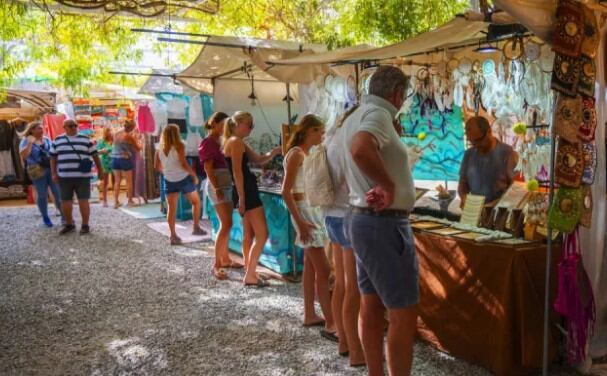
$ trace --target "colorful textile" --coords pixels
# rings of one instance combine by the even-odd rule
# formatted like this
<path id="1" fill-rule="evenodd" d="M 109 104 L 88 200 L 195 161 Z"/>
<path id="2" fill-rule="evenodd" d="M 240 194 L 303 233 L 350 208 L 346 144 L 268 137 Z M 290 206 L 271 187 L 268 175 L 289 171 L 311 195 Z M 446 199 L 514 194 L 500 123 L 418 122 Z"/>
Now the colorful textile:
<path id="1" fill-rule="evenodd" d="M 111 173 L 112 169 L 111 164 L 111 156 L 113 145 L 109 143 L 102 139 L 97 142 L 96 148 L 100 156 L 102 167 L 105 173 Z M 107 153 L 102 152 L 107 150 Z"/>
<path id="2" fill-rule="evenodd" d="M 152 112 L 148 104 L 142 104 L 138 106 L 137 115 L 137 121 L 138 129 L 141 133 L 146 134 L 146 133 L 151 134 L 155 132 L 156 126 Z"/>
<path id="3" fill-rule="evenodd" d="M 66 119 L 66 115 L 62 114 L 45 114 L 43 117 L 42 122 L 45 134 L 52 140 L 53 140 L 58 136 L 64 133 L 63 123 Z"/>

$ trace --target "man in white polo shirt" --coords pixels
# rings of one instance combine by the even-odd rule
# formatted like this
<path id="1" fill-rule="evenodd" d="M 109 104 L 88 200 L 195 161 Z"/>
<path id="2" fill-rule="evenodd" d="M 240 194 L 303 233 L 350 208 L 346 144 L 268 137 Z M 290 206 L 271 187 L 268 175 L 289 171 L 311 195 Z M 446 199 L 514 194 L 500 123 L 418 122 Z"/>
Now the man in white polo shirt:
<path id="1" fill-rule="evenodd" d="M 99 179 L 103 179 L 103 170 L 95 147 L 89 138 L 78 134 L 78 124 L 72 120 L 66 120 L 63 125 L 66 134 L 58 136 L 53 142 L 50 153 L 51 157 L 51 169 L 53 181 L 58 182 L 60 188 L 62 204 L 62 212 L 66 221 L 65 225 L 60 231 L 61 235 L 74 231 L 75 227 L 72 214 L 74 192 L 76 194 L 82 219 L 80 234 L 84 235 L 90 232 L 89 224 L 90 208 L 89 204 L 90 192 L 90 180 L 93 175 L 92 170 L 92 162 L 94 161 L 97 167 Z"/>
<path id="2" fill-rule="evenodd" d="M 346 223 L 356 258 L 359 288 L 361 293 L 360 326 L 361 338 L 370 375 L 383 375 L 383 349 L 384 311 L 388 309 L 389 325 L 386 347 L 389 375 L 407 375 L 411 373 L 412 354 L 417 313 L 416 308 L 418 301 L 418 267 L 412 232 L 407 218 L 415 202 L 415 191 L 411 172 L 408 165 L 407 148 L 401 141 L 394 124 L 394 119 L 403 102 L 409 81 L 399 68 L 388 66 L 379 66 L 370 79 L 369 94 L 364 97 L 360 107 L 348 117 L 343 127 L 346 152 L 346 179 L 350 194 L 349 200 L 350 208 Z"/>

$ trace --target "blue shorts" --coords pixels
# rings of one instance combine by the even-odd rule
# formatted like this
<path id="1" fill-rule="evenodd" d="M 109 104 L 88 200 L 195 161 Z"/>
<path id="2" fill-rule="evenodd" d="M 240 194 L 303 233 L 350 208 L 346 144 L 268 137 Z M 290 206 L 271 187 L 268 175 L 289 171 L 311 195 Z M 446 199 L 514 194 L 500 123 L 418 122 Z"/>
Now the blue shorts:
<path id="1" fill-rule="evenodd" d="M 351 243 L 346 233 L 346 230 L 344 226 L 344 218 L 340 217 L 327 216 L 325 219 L 325 225 L 328 236 L 331 242 L 339 244 L 343 249 L 351 249 Z"/>
<path id="2" fill-rule="evenodd" d="M 165 180 L 166 193 L 168 194 L 175 193 L 179 193 L 188 194 L 195 191 L 196 187 L 191 176 L 188 176 L 182 180 L 176 182 L 172 182 Z"/>
<path id="3" fill-rule="evenodd" d="M 381 217 L 349 213 L 346 219 L 347 232 L 352 243 L 355 255 L 358 277 L 358 283 L 361 294 L 377 294 L 386 308 L 391 309 L 405 308 L 417 304 L 419 300 L 418 265 L 413 236 L 408 220 L 404 218 Z"/>
<path id="4" fill-rule="evenodd" d="M 132 162 L 131 159 L 127 158 L 117 158 L 113 157 L 111 163 L 112 170 L 127 171 L 133 170 L 134 167 Z"/>

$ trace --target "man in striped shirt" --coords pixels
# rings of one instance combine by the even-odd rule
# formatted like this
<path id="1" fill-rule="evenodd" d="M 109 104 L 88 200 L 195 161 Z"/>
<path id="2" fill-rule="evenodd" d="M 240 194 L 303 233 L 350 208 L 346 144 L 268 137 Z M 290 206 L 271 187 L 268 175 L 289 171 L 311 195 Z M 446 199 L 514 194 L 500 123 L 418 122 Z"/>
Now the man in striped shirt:
<path id="1" fill-rule="evenodd" d="M 66 222 L 60 233 L 62 235 L 74 231 L 75 227 L 72 214 L 73 196 L 75 191 L 77 197 L 82 220 L 80 235 L 90 233 L 89 223 L 90 209 L 89 203 L 90 193 L 90 180 L 93 175 L 91 169 L 93 160 L 97 167 L 99 179 L 103 179 L 103 170 L 95 147 L 88 137 L 78 134 L 78 127 L 76 122 L 72 120 L 66 120 L 63 125 L 65 133 L 54 140 L 50 152 L 52 177 L 54 181 L 59 183 L 61 193 L 62 209 Z"/>

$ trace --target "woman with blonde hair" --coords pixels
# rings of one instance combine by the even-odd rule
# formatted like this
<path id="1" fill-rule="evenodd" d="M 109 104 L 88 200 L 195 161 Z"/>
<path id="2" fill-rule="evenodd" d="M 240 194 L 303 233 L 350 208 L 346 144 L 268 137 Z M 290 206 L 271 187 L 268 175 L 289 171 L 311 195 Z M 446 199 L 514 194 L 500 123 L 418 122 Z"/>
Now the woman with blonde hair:
<path id="1" fill-rule="evenodd" d="M 134 166 L 131 157 L 134 151 L 142 150 L 140 145 L 131 132 L 135 127 L 135 123 L 131 120 L 125 120 L 122 130 L 118 131 L 114 136 L 113 148 L 111 153 L 112 159 L 112 168 L 115 180 L 114 187 L 114 208 L 120 207 L 120 187 L 123 177 L 126 179 L 128 206 L 134 206 L 133 195 L 133 170 Z"/>
<path id="2" fill-rule="evenodd" d="M 225 121 L 229 116 L 222 112 L 215 112 L 208 120 L 204 127 L 208 136 L 199 144 L 199 159 L 204 168 L 207 177 L 205 188 L 206 195 L 214 206 L 220 223 L 215 243 L 215 263 L 213 269 L 213 275 L 220 281 L 228 278 L 225 268 L 242 268 L 243 265 L 231 260 L 228 247 L 230 230 L 232 226 L 233 200 L 233 183 L 226 159 L 221 150 L 221 138 Z"/>
<path id="3" fill-rule="evenodd" d="M 102 136 L 97 142 L 96 146 L 97 150 L 100 155 L 100 159 L 105 173 L 103 179 L 101 183 L 103 198 L 103 207 L 107 207 L 108 186 L 110 180 L 110 176 L 113 175 L 112 168 L 112 164 L 111 157 L 113 146 L 113 136 L 112 131 L 110 127 L 104 127 L 102 131 Z"/>
<path id="4" fill-rule="evenodd" d="M 177 204 L 180 192 L 184 194 L 192 206 L 193 226 L 192 235 L 206 235 L 206 232 L 199 226 L 200 216 L 200 200 L 196 188 L 198 183 L 198 179 L 196 174 L 187 162 L 185 155 L 185 146 L 181 139 L 179 128 L 176 124 L 168 124 L 163 130 L 161 135 L 159 147 L 155 156 L 155 168 L 164 175 L 166 186 L 166 193 L 168 206 L 167 219 L 170 230 L 170 245 L 179 245 L 183 243 L 178 236 L 175 228 Z"/>
<path id="5" fill-rule="evenodd" d="M 289 141 L 287 147 L 288 151 L 284 159 L 285 175 L 282 188 L 282 196 L 290 212 L 297 231 L 296 244 L 304 249 L 303 289 L 304 297 L 304 326 L 324 325 L 321 336 L 337 342 L 335 323 L 333 317 L 329 287 L 330 266 L 324 250 L 324 246 L 327 239 L 324 228 L 322 213 L 320 207 L 312 207 L 305 201 L 304 185 L 303 162 L 312 147 L 321 144 L 324 132 L 324 123 L 314 115 L 310 114 L 303 117 L 298 128 Z M 315 290 L 325 318 L 325 321 L 316 315 L 314 307 Z"/>
<path id="6" fill-rule="evenodd" d="M 254 126 L 252 114 L 246 112 L 238 111 L 226 120 L 224 128 L 224 140 L 223 151 L 235 185 L 236 191 L 233 198 L 239 213 L 243 218 L 243 234 L 242 249 L 246 269 L 244 279 L 245 286 L 251 286 L 264 287 L 268 285 L 256 272 L 259 258 L 268 237 L 268 233 L 264 209 L 259 194 L 256 178 L 249 168 L 249 161 L 258 164 L 264 164 L 280 153 L 280 147 L 274 148 L 271 152 L 261 155 L 256 152 L 242 140 L 249 136 Z"/>
<path id="7" fill-rule="evenodd" d="M 57 211 L 61 213 L 61 203 L 59 187 L 52 179 L 50 165 L 50 157 L 51 141 L 44 134 L 43 127 L 39 121 L 35 121 L 28 124 L 25 130 L 20 135 L 22 138 L 19 148 L 19 152 L 26 165 L 27 172 L 35 188 L 37 195 L 37 199 L 36 204 L 42 216 L 43 222 L 45 226 L 50 227 L 54 226 L 48 215 L 48 190 L 50 188 Z M 64 221 L 62 216 L 62 222 Z"/>

